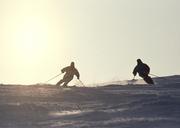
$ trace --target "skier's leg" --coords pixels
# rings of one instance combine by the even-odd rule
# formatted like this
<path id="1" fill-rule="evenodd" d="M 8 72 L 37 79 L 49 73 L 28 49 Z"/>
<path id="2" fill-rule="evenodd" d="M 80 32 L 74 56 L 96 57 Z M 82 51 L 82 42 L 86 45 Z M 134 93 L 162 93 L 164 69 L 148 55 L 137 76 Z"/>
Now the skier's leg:
<path id="1" fill-rule="evenodd" d="M 66 83 L 65 81 L 63 85 L 61 86 L 66 87 L 67 87 L 67 84 L 70 83 L 66 81 Z"/>
<path id="2" fill-rule="evenodd" d="M 62 78 L 56 85 L 56 86 L 60 86 L 64 81 Z"/>
<path id="3" fill-rule="evenodd" d="M 64 82 L 63 87 L 67 87 L 67 84 L 74 78 L 68 77 L 70 78 L 66 78 L 66 80 Z"/>
<path id="4" fill-rule="evenodd" d="M 147 76 L 143 78 L 146 83 L 150 84 L 154 84 L 154 83 L 151 77 L 149 76 Z"/>

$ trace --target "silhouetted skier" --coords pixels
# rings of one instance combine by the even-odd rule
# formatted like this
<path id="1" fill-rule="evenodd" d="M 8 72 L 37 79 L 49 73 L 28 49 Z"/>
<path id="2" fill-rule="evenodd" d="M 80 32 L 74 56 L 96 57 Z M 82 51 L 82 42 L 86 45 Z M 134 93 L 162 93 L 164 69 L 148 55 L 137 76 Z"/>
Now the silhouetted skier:
<path id="1" fill-rule="evenodd" d="M 73 79 L 74 75 L 78 76 L 77 77 L 78 80 L 80 77 L 80 75 L 78 71 L 75 67 L 74 64 L 75 66 L 74 62 L 71 62 L 71 65 L 62 69 L 61 72 L 64 73 L 65 71 L 65 74 L 63 78 L 63 79 L 60 80 L 56 85 L 58 86 L 62 84 L 63 83 L 64 83 L 63 86 L 66 87 L 69 82 Z"/>
<path id="2" fill-rule="evenodd" d="M 137 64 L 133 71 L 134 76 L 136 76 L 137 73 L 139 73 L 139 76 L 143 78 L 146 83 L 150 84 L 154 84 L 154 83 L 151 77 L 147 75 L 150 73 L 150 67 L 146 64 L 141 61 L 141 59 L 137 59 Z"/>

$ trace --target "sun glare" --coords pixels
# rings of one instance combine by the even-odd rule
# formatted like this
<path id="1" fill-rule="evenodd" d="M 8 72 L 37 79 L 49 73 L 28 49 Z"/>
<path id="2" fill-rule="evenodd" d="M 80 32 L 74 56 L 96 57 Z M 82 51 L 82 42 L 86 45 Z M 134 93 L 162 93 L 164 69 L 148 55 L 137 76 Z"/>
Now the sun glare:
<path id="1" fill-rule="evenodd" d="M 48 31 L 46 26 L 45 25 L 43 26 L 41 22 L 34 19 L 32 19 L 18 26 L 18 30 L 16 30 L 15 38 L 14 43 L 15 47 L 18 52 L 23 53 L 23 55 L 21 55 L 32 59 L 38 56 L 44 51 L 47 46 L 48 40 Z M 36 61 L 35 59 L 34 61 Z"/>
<path id="2" fill-rule="evenodd" d="M 6 83 L 20 83 L 27 84 L 37 82 L 41 80 L 41 79 L 45 79 L 47 74 L 44 75 L 44 69 L 52 71 L 52 69 L 55 64 L 59 64 L 59 59 L 63 55 L 64 43 L 63 29 L 65 25 L 61 26 L 61 16 L 59 16 L 60 11 L 57 11 L 56 6 L 53 1 L 45 0 L 6 0 L 2 1 L 0 0 L 0 19 L 1 17 L 0 24 L 0 35 L 1 33 L 0 41 L 1 45 L 0 49 L 1 53 L 0 56 L 3 60 L 1 66 L 1 82 Z"/>

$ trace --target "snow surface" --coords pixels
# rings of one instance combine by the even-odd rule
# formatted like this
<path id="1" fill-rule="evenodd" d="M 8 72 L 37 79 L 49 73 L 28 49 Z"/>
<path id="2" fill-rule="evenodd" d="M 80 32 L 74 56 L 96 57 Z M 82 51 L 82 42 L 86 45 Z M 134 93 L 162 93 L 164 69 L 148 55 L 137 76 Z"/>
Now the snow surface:
<path id="1" fill-rule="evenodd" d="M 122 86 L 113 84 L 111 85 L 99 87 L 80 87 L 62 88 L 51 85 L 23 86 L 13 85 L 15 86 L 4 85 L 0 86 L 0 128 L 180 128 L 180 76 L 170 76 L 172 77 L 158 78 L 153 79 L 158 83 L 154 86 L 144 85 L 136 85 L 128 81 L 128 85 Z"/>

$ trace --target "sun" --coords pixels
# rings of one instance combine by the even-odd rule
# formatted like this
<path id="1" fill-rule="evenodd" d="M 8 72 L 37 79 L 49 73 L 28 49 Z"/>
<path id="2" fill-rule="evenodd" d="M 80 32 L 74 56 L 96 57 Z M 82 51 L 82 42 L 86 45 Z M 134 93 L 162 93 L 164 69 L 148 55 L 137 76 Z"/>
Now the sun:
<path id="1" fill-rule="evenodd" d="M 44 25 L 39 21 L 35 19 L 31 19 L 18 26 L 18 29 L 16 31 L 14 43 L 16 50 L 17 51 L 24 54 L 21 56 L 24 56 L 30 58 L 35 58 L 41 54 L 46 48 L 48 43 L 48 30 L 46 26 Z M 35 59 L 34 61 L 36 61 Z"/>

